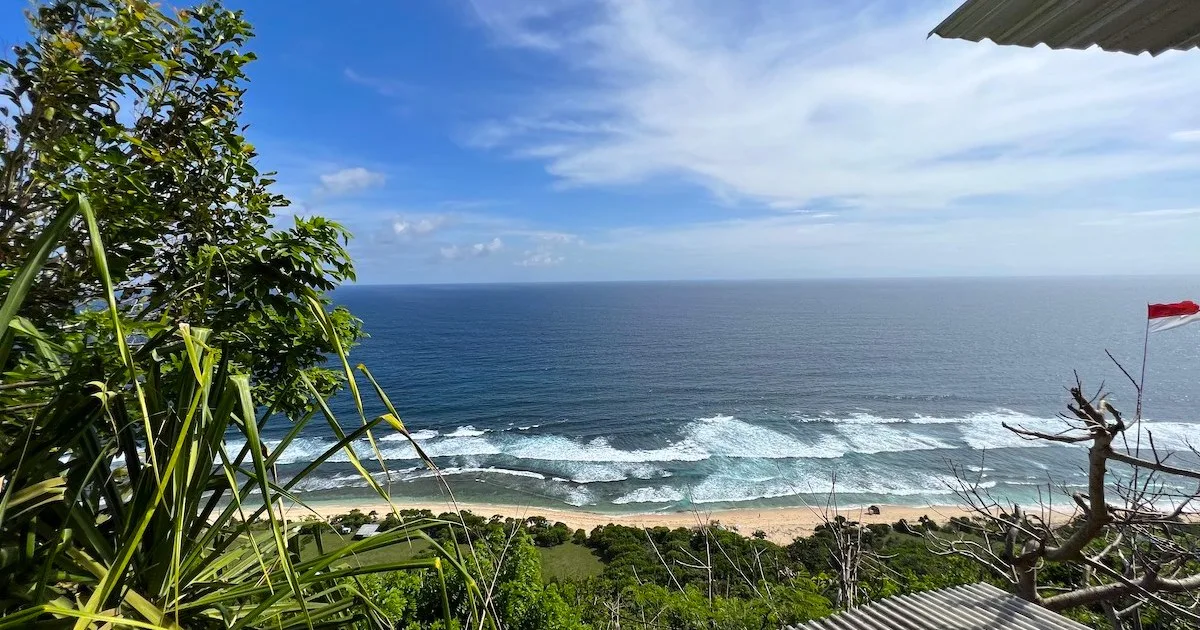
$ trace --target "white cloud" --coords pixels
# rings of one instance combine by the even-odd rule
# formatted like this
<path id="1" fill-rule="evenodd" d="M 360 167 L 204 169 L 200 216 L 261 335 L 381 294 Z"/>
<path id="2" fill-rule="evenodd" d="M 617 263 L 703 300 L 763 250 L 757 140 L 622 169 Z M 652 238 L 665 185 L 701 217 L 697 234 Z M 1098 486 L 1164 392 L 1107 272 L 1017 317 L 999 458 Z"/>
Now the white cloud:
<path id="1" fill-rule="evenodd" d="M 453 245 L 440 248 L 439 252 L 442 259 L 451 261 L 485 257 L 491 254 L 498 252 L 503 249 L 503 242 L 497 237 L 488 242 L 484 242 L 467 245 Z"/>
<path id="2" fill-rule="evenodd" d="M 1200 129 L 1192 129 L 1188 130 L 1183 130 L 1174 132 L 1169 135 L 1169 139 L 1179 142 L 1200 142 Z"/>
<path id="3" fill-rule="evenodd" d="M 516 262 L 516 265 L 524 267 L 545 267 L 554 266 L 560 264 L 565 260 L 564 256 L 556 254 L 547 250 L 528 250 L 524 252 L 524 258 Z"/>
<path id="4" fill-rule="evenodd" d="M 569 233 L 548 231 L 538 231 L 528 234 L 531 238 L 544 243 L 565 245 L 581 243 L 581 239 L 578 235 Z"/>
<path id="5" fill-rule="evenodd" d="M 477 18 L 504 44 L 548 50 L 557 49 L 560 44 L 557 37 L 539 30 L 539 23 L 557 16 L 565 8 L 573 3 L 568 0 L 547 1 L 543 0 L 469 0 Z"/>
<path id="6" fill-rule="evenodd" d="M 393 219 L 392 226 L 393 233 L 400 238 L 417 238 L 431 235 L 445 225 L 449 219 L 443 215 L 431 215 L 420 217 L 398 217 Z"/>
<path id="7" fill-rule="evenodd" d="M 408 83 L 391 79 L 368 75 L 356 71 L 350 68 L 345 68 L 342 75 L 350 82 L 370 88 L 381 96 L 392 97 L 411 96 L 418 91 L 417 87 Z"/>
<path id="8" fill-rule="evenodd" d="M 386 175 L 380 172 L 372 171 L 362 167 L 347 168 L 318 176 L 321 184 L 320 191 L 330 195 L 342 195 L 351 194 L 374 187 L 382 186 L 386 181 Z"/>
<path id="9" fill-rule="evenodd" d="M 825 198 L 868 207 L 942 208 L 961 199 L 1085 189 L 1093 184 L 1200 169 L 1200 149 L 1173 140 L 1192 140 L 1199 118 L 1193 105 L 1200 96 L 1200 56 L 1169 52 L 1156 58 L 1083 51 L 1028 49 L 923 37 L 954 6 L 940 2 L 916 12 L 894 2 L 853 9 L 842 3 L 754 3 L 608 0 L 596 11 L 580 10 L 575 3 L 478 2 L 473 3 L 481 18 L 503 42 L 557 56 L 594 87 L 554 92 L 525 104 L 519 114 L 482 123 L 474 140 L 480 146 L 502 147 L 516 157 L 543 161 L 548 171 L 570 186 L 611 186 L 670 176 L 701 182 L 718 195 L 753 199 L 785 210 Z"/>
<path id="10" fill-rule="evenodd" d="M 935 222 L 915 216 L 899 221 L 831 221 L 815 223 L 809 218 L 790 214 L 743 220 L 715 221 L 680 226 L 617 229 L 572 255 L 571 276 L 577 279 L 711 279 L 824 277 L 1070 275 L 1200 272 L 1200 251 L 1192 245 L 1200 236 L 1200 222 L 1163 219 L 1130 221 L 1131 212 L 1052 210 L 1017 216 L 951 217 Z"/>
<path id="11" fill-rule="evenodd" d="M 584 244 L 583 240 L 576 234 L 564 232 L 538 230 L 540 231 L 514 231 L 510 233 L 527 238 L 534 247 L 525 251 L 521 260 L 515 261 L 515 265 L 523 267 L 551 267 L 560 265 L 567 259 L 563 250 L 576 248 Z"/>
<path id="12" fill-rule="evenodd" d="M 1200 214 L 1200 208 L 1180 208 L 1176 209 L 1165 209 L 1141 211 L 1133 213 L 1133 215 L 1155 217 L 1172 217 L 1191 216 Z"/>

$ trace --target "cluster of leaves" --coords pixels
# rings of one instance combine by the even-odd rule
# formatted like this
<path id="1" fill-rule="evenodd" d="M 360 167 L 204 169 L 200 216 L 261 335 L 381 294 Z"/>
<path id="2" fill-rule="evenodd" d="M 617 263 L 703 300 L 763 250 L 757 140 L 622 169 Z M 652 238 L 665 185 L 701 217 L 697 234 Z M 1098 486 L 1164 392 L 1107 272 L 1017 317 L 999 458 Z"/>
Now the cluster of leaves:
<path id="1" fill-rule="evenodd" d="M 552 547 L 573 541 L 581 545 L 586 539 L 586 532 L 579 530 L 572 531 L 565 523 L 559 522 L 551 523 L 545 517 L 536 516 L 526 519 L 525 528 L 531 536 L 536 545 L 542 547 Z"/>

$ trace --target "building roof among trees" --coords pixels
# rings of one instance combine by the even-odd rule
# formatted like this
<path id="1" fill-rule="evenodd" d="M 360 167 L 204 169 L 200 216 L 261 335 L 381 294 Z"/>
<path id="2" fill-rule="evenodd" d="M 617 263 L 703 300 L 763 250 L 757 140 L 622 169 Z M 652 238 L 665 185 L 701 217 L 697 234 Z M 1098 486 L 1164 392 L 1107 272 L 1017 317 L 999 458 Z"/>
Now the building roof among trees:
<path id="1" fill-rule="evenodd" d="M 978 583 L 888 598 L 803 625 L 790 630 L 907 630 L 919 629 L 940 630 L 990 630 L 996 628 L 1019 630 L 1087 630 L 1087 627 L 986 583 Z"/>
<path id="2" fill-rule="evenodd" d="M 929 34 L 973 41 L 989 39 L 998 44 L 1032 47 L 1042 44 L 1054 49 L 1084 49 L 1097 46 L 1104 50 L 1137 55 L 1146 52 L 1157 55 L 1167 50 L 1186 50 L 1200 46 L 1200 2 L 1169 0 L 967 0 Z"/>
<path id="3" fill-rule="evenodd" d="M 380 524 L 376 523 L 369 523 L 361 526 L 356 532 L 353 537 L 355 539 L 359 539 L 366 538 L 377 535 L 379 531 Z"/>

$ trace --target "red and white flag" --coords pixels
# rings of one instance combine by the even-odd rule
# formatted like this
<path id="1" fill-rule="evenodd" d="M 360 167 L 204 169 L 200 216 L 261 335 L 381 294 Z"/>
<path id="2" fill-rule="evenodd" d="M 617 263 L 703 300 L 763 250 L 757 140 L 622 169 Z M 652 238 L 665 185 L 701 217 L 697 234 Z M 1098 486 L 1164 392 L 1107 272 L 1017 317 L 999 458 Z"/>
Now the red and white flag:
<path id="1" fill-rule="evenodd" d="M 1150 332 L 1157 332 L 1167 330 L 1195 322 L 1200 321 L 1200 305 L 1190 300 L 1177 303 L 1163 304 L 1148 304 L 1148 324 Z"/>

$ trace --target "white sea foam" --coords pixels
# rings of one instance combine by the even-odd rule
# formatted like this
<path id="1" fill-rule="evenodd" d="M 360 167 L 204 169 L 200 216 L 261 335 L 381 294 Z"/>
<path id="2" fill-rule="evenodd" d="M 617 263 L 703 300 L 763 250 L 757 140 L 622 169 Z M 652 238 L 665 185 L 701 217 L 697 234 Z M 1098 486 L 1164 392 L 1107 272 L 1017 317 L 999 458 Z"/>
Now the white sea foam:
<path id="1" fill-rule="evenodd" d="M 428 442 L 422 446 L 426 453 L 431 457 L 468 456 L 477 455 L 496 455 L 503 452 L 497 445 L 487 439 L 480 437 L 464 437 L 448 438 Z M 403 452 L 394 454 L 400 459 L 414 457 L 410 449 L 407 453 Z M 390 453 L 384 454 L 389 457 L 394 456 Z"/>
<path id="2" fill-rule="evenodd" d="M 957 426 L 963 440 L 970 448 L 978 450 L 989 450 L 1001 448 L 1022 448 L 1051 446 L 1048 442 L 1027 440 L 1007 429 L 1002 425 L 1019 426 L 1038 431 L 1057 432 L 1066 427 L 1061 420 L 1050 418 L 1041 418 L 1008 410 L 1002 409 L 989 413 L 979 413 L 966 417 Z"/>
<path id="3" fill-rule="evenodd" d="M 423 429 L 410 432 L 412 439 L 422 442 L 436 438 L 440 435 L 439 431 L 431 429 Z M 402 434 L 395 432 L 389 432 L 379 437 L 377 432 L 377 439 L 381 442 L 401 441 L 406 442 L 410 439 Z"/>
<path id="4" fill-rule="evenodd" d="M 1173 422 L 1160 422 L 1146 420 L 1126 431 L 1126 437 L 1132 449 L 1136 443 L 1137 432 L 1141 432 L 1141 447 L 1144 452 L 1148 451 L 1152 437 L 1155 448 L 1162 450 L 1190 451 L 1193 446 L 1200 448 L 1200 424 Z"/>
<path id="5" fill-rule="evenodd" d="M 468 437 L 477 437 L 489 432 L 491 431 L 487 429 L 478 429 L 471 425 L 467 425 L 456 428 L 453 432 L 445 434 L 445 438 Z"/>
<path id="6" fill-rule="evenodd" d="M 352 487 L 367 487 L 368 483 L 361 473 L 354 472 L 324 476 L 311 475 L 300 481 L 293 488 L 298 492 L 313 491 Z M 418 475 L 427 469 L 420 466 L 400 469 L 390 469 L 386 474 L 382 471 L 370 473 L 372 477 L 379 483 L 386 483 L 389 474 L 393 481 L 403 481 L 416 478 L 413 473 Z"/>
<path id="7" fill-rule="evenodd" d="M 612 446 L 606 438 L 598 437 L 586 442 L 575 440 L 562 436 L 547 435 L 523 437 L 506 440 L 502 452 L 506 455 L 525 459 L 561 461 L 610 462 L 647 462 L 698 461 L 709 458 L 709 454 L 695 444 L 683 441 L 658 449 L 621 450 Z"/>
<path id="8" fill-rule="evenodd" d="M 624 481 L 631 478 L 640 479 L 648 479 L 663 478 L 671 476 L 670 472 L 646 462 L 620 463 L 559 461 L 549 465 L 554 469 L 576 483 L 599 483 Z"/>
<path id="9" fill-rule="evenodd" d="M 583 485 L 577 486 L 554 486 L 551 492 L 559 496 L 567 504 L 576 506 L 593 505 L 597 503 L 595 495 L 590 489 Z"/>
<path id="10" fill-rule="evenodd" d="M 804 423 L 858 424 L 876 425 L 885 424 L 955 424 L 969 421 L 972 416 L 964 417 L 943 417 L 920 415 L 904 417 L 880 416 L 864 411 L 860 411 L 840 416 L 828 411 L 819 416 L 813 416 L 802 414 L 794 414 L 794 420 Z M 998 409 L 996 412 L 1014 414 L 1017 412 L 1005 409 Z"/>
<path id="11" fill-rule="evenodd" d="M 876 453 L 955 447 L 942 439 L 892 426 L 874 425 L 856 421 L 837 425 L 835 432 L 820 432 L 808 438 L 754 424 L 726 415 L 717 415 L 692 421 L 681 428 L 679 439 L 655 449 L 623 449 L 615 447 L 604 437 L 584 441 L 557 435 L 529 435 L 492 433 L 469 426 L 461 427 L 450 433 L 437 435 L 430 432 L 421 436 L 421 446 L 430 457 L 459 457 L 504 455 L 522 459 L 564 462 L 617 463 L 673 462 L 701 461 L 714 457 L 760 459 L 837 458 L 851 452 Z M 964 439 L 973 447 L 997 448 L 997 441 L 1011 440 L 1011 435 L 996 434 L 999 419 L 989 425 L 989 418 L 972 417 Z M 330 440 L 304 438 L 294 441 L 279 463 L 285 464 L 311 461 L 334 443 Z M 392 433 L 380 441 L 381 453 L 388 460 L 409 460 L 418 457 L 410 444 L 394 442 L 401 437 Z M 584 471 L 572 478 L 581 481 L 618 481 L 630 474 L 609 469 Z M 353 446 L 360 458 L 373 458 L 374 452 L 363 439 Z M 329 459 L 334 462 L 348 461 L 345 452 L 338 452 Z M 647 477 L 634 471 L 633 477 Z"/>
<path id="12" fill-rule="evenodd" d="M 803 495 L 817 495 L 823 497 L 829 492 L 836 471 L 836 490 L 839 495 L 935 496 L 952 494 L 955 481 L 951 475 L 910 471 L 866 470 L 858 468 L 851 470 L 839 470 L 826 464 L 800 461 L 786 466 L 761 467 L 750 464 L 737 465 L 707 477 L 689 491 L 688 495 L 694 503 L 741 502 L 763 499 Z M 993 480 L 980 485 L 985 488 L 996 486 Z"/>
<path id="13" fill-rule="evenodd" d="M 678 489 L 667 486 L 659 487 L 640 487 L 611 501 L 615 504 L 644 503 L 671 503 L 680 501 L 684 498 L 684 494 Z"/>
<path id="14" fill-rule="evenodd" d="M 439 470 L 444 475 L 449 475 L 472 474 L 485 473 L 524 477 L 542 480 L 549 478 L 545 475 L 531 471 L 500 468 L 496 467 L 450 467 Z"/>
<path id="15" fill-rule="evenodd" d="M 869 454 L 918 450 L 951 449 L 955 446 L 937 438 L 888 426 L 847 425 L 838 428 L 839 437 L 846 442 L 845 452 Z"/>
<path id="16" fill-rule="evenodd" d="M 686 438 L 679 444 L 694 452 L 733 458 L 775 459 L 786 458 L 837 458 L 845 453 L 844 445 L 827 436 L 822 436 L 813 441 L 802 440 L 772 429 L 748 423 L 725 414 L 699 419 L 688 424 L 685 429 Z"/>
<path id="17" fill-rule="evenodd" d="M 927 417 L 885 418 L 861 412 L 846 417 L 821 419 L 825 426 L 770 427 L 726 415 L 698 418 L 679 427 L 660 447 L 637 449 L 616 446 L 606 438 L 577 439 L 566 436 L 485 430 L 466 425 L 444 435 L 428 429 L 414 434 L 430 456 L 443 459 L 446 475 L 495 474 L 546 481 L 541 491 L 575 505 L 595 504 L 599 495 L 618 503 L 672 503 L 688 498 L 697 503 L 732 502 L 828 491 L 830 473 L 843 455 L 965 448 L 986 450 L 1048 446 L 1045 442 L 1023 440 L 1002 426 L 1002 422 L 1055 433 L 1066 426 L 1058 419 L 1038 417 L 1006 409 L 954 418 Z M 943 477 L 885 468 L 872 473 L 863 470 L 839 473 L 838 493 L 903 496 L 947 494 Z M 634 490 L 622 485 L 615 493 L 601 485 L 588 490 L 584 484 L 622 483 L 632 479 L 653 480 L 671 476 L 664 466 L 672 462 L 679 466 L 720 457 L 720 461 L 702 465 L 711 473 L 692 486 L 656 484 Z M 1144 421 L 1142 428 L 1152 430 L 1156 445 L 1163 450 L 1181 450 L 1190 440 L 1200 442 L 1200 424 Z M 305 437 L 293 441 L 279 464 L 308 464 L 336 442 L 329 438 Z M 378 443 L 386 460 L 416 462 L 416 451 L 399 436 L 390 433 Z M 364 483 L 356 474 L 306 480 L 297 490 L 323 490 Z M 434 474 L 426 469 L 402 469 L 395 479 L 414 481 Z M 375 456 L 365 439 L 354 443 L 355 452 L 366 461 Z M 1004 485 L 1021 486 L 1023 481 L 1003 481 L 1004 474 L 994 476 Z M 993 470 L 979 465 L 967 467 L 975 474 Z M 347 462 L 344 451 L 333 455 L 332 462 Z M 1045 468 L 1039 460 L 1031 455 L 1031 463 Z M 996 484 L 988 477 L 985 488 Z"/>

